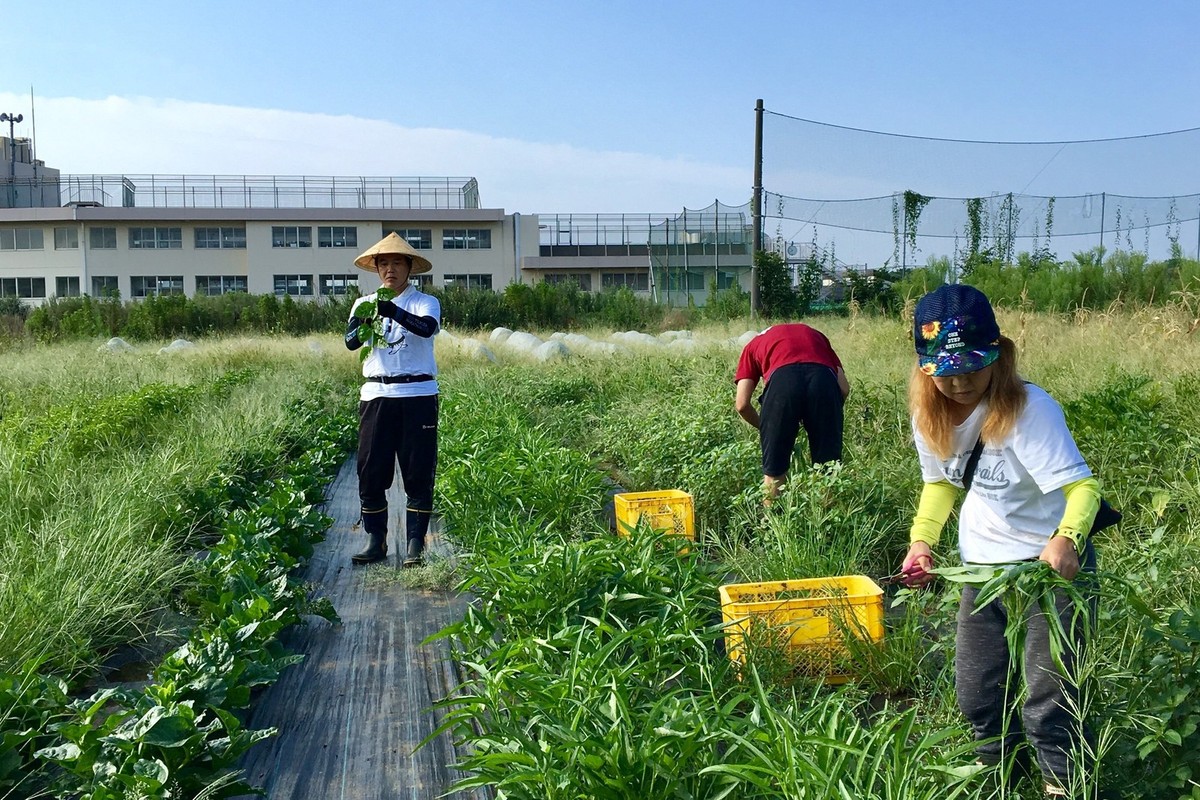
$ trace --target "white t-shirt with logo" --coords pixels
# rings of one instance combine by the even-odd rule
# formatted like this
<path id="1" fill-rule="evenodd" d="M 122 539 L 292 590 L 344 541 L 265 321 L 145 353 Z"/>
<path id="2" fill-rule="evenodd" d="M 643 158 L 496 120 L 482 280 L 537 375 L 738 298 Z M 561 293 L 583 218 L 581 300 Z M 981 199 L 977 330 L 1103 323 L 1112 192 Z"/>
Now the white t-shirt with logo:
<path id="1" fill-rule="evenodd" d="M 1068 429 L 1061 406 L 1040 387 L 1026 384 L 1027 402 L 1006 439 L 997 446 L 985 443 L 959 517 L 959 550 L 964 563 L 991 564 L 1037 558 L 1061 520 L 1066 505 L 1062 486 L 1092 476 Z M 954 429 L 950 458 L 940 459 L 931 451 L 914 424 L 914 437 L 925 483 L 945 480 L 962 488 L 962 475 L 980 434 L 987 412 L 986 402 L 981 402 L 964 422 Z"/>
<path id="2" fill-rule="evenodd" d="M 404 328 L 395 320 L 383 318 L 384 337 L 388 344 L 387 348 L 373 348 L 362 365 L 363 377 L 428 374 L 436 377 L 437 371 L 434 355 L 434 337 L 420 337 Z M 406 397 L 436 395 L 440 391 L 436 379 L 418 382 L 386 384 L 373 381 L 364 382 L 360 391 L 360 399 L 366 401 L 382 397 Z M 440 322 L 440 304 L 437 298 L 425 294 L 410 285 L 391 301 L 401 308 L 416 316 L 429 316 Z M 361 303 L 377 299 L 374 293 L 357 299 L 351 311 L 351 317 Z"/>

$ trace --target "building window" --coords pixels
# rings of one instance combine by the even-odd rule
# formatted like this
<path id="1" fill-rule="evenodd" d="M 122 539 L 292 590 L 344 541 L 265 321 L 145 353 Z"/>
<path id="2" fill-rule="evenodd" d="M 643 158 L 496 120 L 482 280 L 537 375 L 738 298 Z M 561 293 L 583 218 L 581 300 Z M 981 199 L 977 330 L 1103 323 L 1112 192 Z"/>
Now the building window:
<path id="1" fill-rule="evenodd" d="M 352 289 L 357 292 L 359 287 L 358 276 L 354 274 L 323 274 L 319 276 L 319 293 L 324 296 L 335 295 L 348 295 Z"/>
<path id="2" fill-rule="evenodd" d="M 98 298 L 120 298 L 117 276 L 93 276 L 91 282 L 91 295 Z"/>
<path id="3" fill-rule="evenodd" d="M 443 249 L 491 249 L 491 229 L 443 229 Z"/>
<path id="4" fill-rule="evenodd" d="M 196 295 L 201 296 L 217 296 L 230 293 L 239 292 L 248 293 L 247 277 L 243 276 L 196 276 Z"/>
<path id="5" fill-rule="evenodd" d="M 618 288 L 626 287 L 636 291 L 649 291 L 648 272 L 601 272 L 601 285 L 603 289 Z"/>
<path id="6" fill-rule="evenodd" d="M 60 298 L 65 297 L 79 297 L 81 293 L 80 288 L 80 279 L 76 276 L 67 276 L 65 277 L 56 277 L 56 284 L 55 295 Z"/>
<path id="7" fill-rule="evenodd" d="M 408 280 L 409 284 L 417 288 L 422 290 L 433 287 L 433 276 L 429 274 L 423 274 L 416 276 L 411 276 Z"/>
<path id="8" fill-rule="evenodd" d="M 357 228 L 352 226 L 318 226 L 318 247 L 357 247 Z"/>
<path id="9" fill-rule="evenodd" d="M 447 274 L 444 279 L 446 287 L 455 286 L 464 287 L 470 289 L 492 289 L 492 274 Z"/>
<path id="10" fill-rule="evenodd" d="M 43 231 L 39 228 L 2 228 L 0 232 L 0 250 L 43 250 Z"/>
<path id="11" fill-rule="evenodd" d="M 79 231 L 77 227 L 54 227 L 54 243 L 55 249 L 79 249 Z"/>
<path id="12" fill-rule="evenodd" d="M 279 296 L 287 295 L 296 296 L 313 296 L 313 290 L 312 275 L 274 275 L 274 293 Z"/>
<path id="13" fill-rule="evenodd" d="M 91 249 L 116 249 L 116 227 L 94 227 L 89 229 L 89 245 Z"/>
<path id="14" fill-rule="evenodd" d="M 16 297 L 25 299 L 46 298 L 45 277 L 27 277 L 25 278 L 0 278 L 0 297 Z"/>
<path id="15" fill-rule="evenodd" d="M 735 273 L 718 270 L 717 275 L 717 286 L 718 290 L 724 290 L 733 288 L 735 286 L 739 286 L 737 275 Z"/>
<path id="16" fill-rule="evenodd" d="M 668 289 L 674 291 L 683 291 L 688 290 L 695 291 L 704 290 L 706 287 L 703 273 L 699 272 L 676 270 L 668 270 L 666 284 Z"/>
<path id="17" fill-rule="evenodd" d="M 130 227 L 129 232 L 129 249 L 182 249 L 182 228 L 176 227 L 163 227 L 159 228 L 143 227 Z"/>
<path id="18" fill-rule="evenodd" d="M 563 273 L 546 273 L 543 278 L 544 282 L 553 285 L 562 285 L 570 283 L 574 283 L 583 291 L 591 291 L 592 284 L 591 275 L 586 273 L 581 274 Z"/>
<path id="19" fill-rule="evenodd" d="M 432 250 L 432 229 L 421 229 L 393 228 L 383 227 L 383 235 L 386 236 L 394 232 L 406 241 L 415 250 Z"/>
<path id="20" fill-rule="evenodd" d="M 272 248 L 296 247 L 312 247 L 312 230 L 311 226 L 272 226 Z"/>
<path id="21" fill-rule="evenodd" d="M 195 249 L 246 249 L 246 227 L 209 227 L 201 228 L 197 227 L 195 231 Z"/>
<path id="22" fill-rule="evenodd" d="M 179 295 L 184 293 L 183 282 L 183 276 L 132 276 L 130 297 L 135 298 L 141 298 L 151 296 Z"/>

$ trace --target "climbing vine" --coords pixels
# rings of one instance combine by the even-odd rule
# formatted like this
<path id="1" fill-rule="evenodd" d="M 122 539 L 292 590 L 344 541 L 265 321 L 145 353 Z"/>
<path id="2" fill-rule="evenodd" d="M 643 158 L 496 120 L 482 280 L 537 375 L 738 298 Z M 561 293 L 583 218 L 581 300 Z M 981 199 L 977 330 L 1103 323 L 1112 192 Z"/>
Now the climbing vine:
<path id="1" fill-rule="evenodd" d="M 911 252 L 915 254 L 918 250 L 917 245 L 917 234 L 919 218 L 924 208 L 932 198 L 906 189 L 904 193 L 904 236 Z"/>
<path id="2" fill-rule="evenodd" d="M 1038 264 L 1048 261 L 1057 261 L 1056 256 L 1051 249 L 1052 235 L 1054 220 L 1054 213 L 1055 197 L 1048 197 L 1045 219 L 1045 246 L 1040 246 L 1035 233 L 1034 249 L 1032 253 L 1034 262 Z"/>
<path id="3" fill-rule="evenodd" d="M 1171 259 L 1176 261 L 1182 257 L 1182 252 L 1179 245 L 1180 233 L 1180 224 L 1177 212 L 1175 199 L 1172 198 L 1168 209 L 1166 231 L 1170 247 Z"/>
<path id="4" fill-rule="evenodd" d="M 1002 201 L 999 215 L 994 226 L 994 236 L 997 256 L 1005 263 L 1013 263 L 1015 254 L 1015 244 L 1016 232 L 1019 226 L 1020 210 L 1015 201 L 1013 193 L 1009 192 Z M 1000 228 L 1000 221 L 1004 221 L 1004 227 Z"/>
<path id="5" fill-rule="evenodd" d="M 892 213 L 893 235 L 894 247 L 891 262 L 893 266 L 897 268 L 900 266 L 901 246 L 900 207 L 895 194 L 892 194 Z"/>
<path id="6" fill-rule="evenodd" d="M 979 255 L 982 243 L 986 221 L 984 215 L 982 198 L 971 198 L 966 200 L 967 224 L 965 233 L 967 241 L 966 260 Z"/>

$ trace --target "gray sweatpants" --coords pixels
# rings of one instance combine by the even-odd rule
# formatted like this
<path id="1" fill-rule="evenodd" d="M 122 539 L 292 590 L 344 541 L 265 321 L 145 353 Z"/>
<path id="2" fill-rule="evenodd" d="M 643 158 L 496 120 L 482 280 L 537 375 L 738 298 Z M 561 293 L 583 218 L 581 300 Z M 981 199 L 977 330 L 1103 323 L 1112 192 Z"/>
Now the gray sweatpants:
<path id="1" fill-rule="evenodd" d="M 968 585 L 963 591 L 957 618 L 956 651 L 956 691 L 959 707 L 973 727 L 981 760 L 993 764 L 1017 750 L 1026 738 L 1034 750 L 1045 779 L 1067 787 L 1078 769 L 1091 769 L 1091 764 L 1082 762 L 1081 738 L 1089 742 L 1091 735 L 1077 715 L 1078 688 L 1074 682 L 1063 677 L 1050 654 L 1048 620 L 1036 606 L 1026 613 L 1027 631 L 1021 663 L 1012 663 L 1004 635 L 1009 616 L 999 599 L 974 614 L 978 589 Z M 1060 592 L 1055 601 L 1064 629 L 1070 633 L 1074 646 L 1065 649 L 1062 659 L 1068 675 L 1074 676 L 1087 633 L 1081 621 L 1072 626 L 1071 602 Z M 1095 551 L 1089 541 L 1081 558 L 1081 571 L 1076 580 L 1086 595 L 1094 596 Z M 1022 674 L 1028 690 L 1018 715 L 1016 708 Z"/>

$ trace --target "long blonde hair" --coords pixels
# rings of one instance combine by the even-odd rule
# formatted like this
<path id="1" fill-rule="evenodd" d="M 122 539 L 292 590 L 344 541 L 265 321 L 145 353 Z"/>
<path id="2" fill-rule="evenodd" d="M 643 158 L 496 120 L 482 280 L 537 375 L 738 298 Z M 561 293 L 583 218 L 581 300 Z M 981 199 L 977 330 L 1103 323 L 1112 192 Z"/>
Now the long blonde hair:
<path id="1" fill-rule="evenodd" d="M 988 409 L 981 435 L 985 444 L 997 444 L 1007 437 L 1025 405 L 1026 393 L 1024 384 L 1017 372 L 1017 351 L 1013 340 L 1001 336 L 999 341 L 1000 353 L 993 365 L 993 375 L 982 399 L 988 403 Z M 919 432 L 938 458 L 947 458 L 951 455 L 953 430 L 955 426 L 953 413 L 954 401 L 941 393 L 930 376 L 921 371 L 919 364 L 914 364 L 909 383 L 909 408 Z"/>

